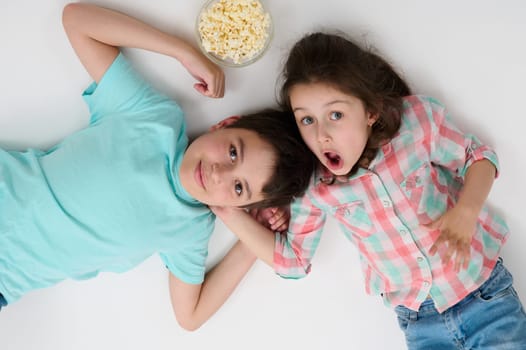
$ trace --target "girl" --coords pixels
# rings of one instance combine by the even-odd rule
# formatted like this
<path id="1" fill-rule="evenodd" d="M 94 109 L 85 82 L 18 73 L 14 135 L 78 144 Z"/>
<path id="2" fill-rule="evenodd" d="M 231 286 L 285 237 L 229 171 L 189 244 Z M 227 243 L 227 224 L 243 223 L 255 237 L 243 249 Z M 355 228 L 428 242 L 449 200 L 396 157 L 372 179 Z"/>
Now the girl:
<path id="1" fill-rule="evenodd" d="M 291 205 L 291 222 L 287 233 L 273 236 L 255 226 L 249 216 L 230 210 L 216 210 L 230 228 L 260 257 L 284 277 L 299 278 L 307 274 L 319 241 L 327 214 L 334 216 L 349 239 L 358 247 L 367 293 L 381 296 L 386 305 L 394 307 L 409 349 L 526 349 L 526 315 L 512 284 L 512 277 L 498 256 L 508 234 L 508 229 L 503 219 L 488 210 L 484 204 L 498 170 L 497 155 L 474 136 L 462 133 L 451 121 L 445 108 L 435 99 L 424 96 L 411 96 L 409 87 L 385 60 L 341 36 L 316 33 L 302 38 L 292 49 L 283 71 L 282 103 L 293 112 L 301 135 L 320 163 L 306 194 Z"/>

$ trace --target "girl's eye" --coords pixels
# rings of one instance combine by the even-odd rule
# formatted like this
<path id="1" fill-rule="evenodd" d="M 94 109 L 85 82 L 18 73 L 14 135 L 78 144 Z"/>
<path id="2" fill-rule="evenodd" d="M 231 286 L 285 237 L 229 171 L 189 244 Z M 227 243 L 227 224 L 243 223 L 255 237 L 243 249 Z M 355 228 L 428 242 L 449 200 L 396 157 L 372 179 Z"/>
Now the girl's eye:
<path id="1" fill-rule="evenodd" d="M 331 112 L 330 116 L 330 120 L 340 120 L 343 116 L 341 112 Z"/>
<path id="2" fill-rule="evenodd" d="M 235 146 L 231 145 L 233 146 L 230 146 L 229 152 L 229 156 L 232 161 L 235 161 L 237 158 L 237 151 L 235 147 Z"/>
<path id="3" fill-rule="evenodd" d="M 243 192 L 243 187 L 241 183 L 236 181 L 235 185 L 234 186 L 235 191 L 238 196 L 241 196 Z"/>
<path id="4" fill-rule="evenodd" d="M 303 125 L 309 125 L 313 123 L 314 121 L 312 117 L 306 116 L 308 117 L 304 117 L 300 119 L 300 123 Z"/>

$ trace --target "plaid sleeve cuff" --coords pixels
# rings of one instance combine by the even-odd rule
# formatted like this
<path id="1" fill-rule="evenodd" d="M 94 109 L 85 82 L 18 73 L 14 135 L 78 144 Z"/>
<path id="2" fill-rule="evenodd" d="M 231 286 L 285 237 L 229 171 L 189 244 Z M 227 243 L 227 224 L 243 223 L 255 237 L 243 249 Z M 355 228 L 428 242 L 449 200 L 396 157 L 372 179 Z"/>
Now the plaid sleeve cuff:
<path id="1" fill-rule="evenodd" d="M 275 235 L 274 266 L 273 265 L 275 271 L 280 277 L 288 279 L 299 279 L 305 277 L 310 271 L 312 265 L 303 266 L 302 262 L 296 255 L 291 247 L 286 243 L 286 235 L 282 235 L 278 231 Z"/>
<path id="2" fill-rule="evenodd" d="M 499 174 L 500 170 L 497 154 L 489 147 L 481 144 L 474 140 L 468 148 L 467 151 L 467 160 L 465 165 L 460 174 L 463 178 L 466 173 L 468 168 L 475 162 L 485 159 L 489 160 L 494 166 L 496 170 L 495 178 L 497 178 Z"/>

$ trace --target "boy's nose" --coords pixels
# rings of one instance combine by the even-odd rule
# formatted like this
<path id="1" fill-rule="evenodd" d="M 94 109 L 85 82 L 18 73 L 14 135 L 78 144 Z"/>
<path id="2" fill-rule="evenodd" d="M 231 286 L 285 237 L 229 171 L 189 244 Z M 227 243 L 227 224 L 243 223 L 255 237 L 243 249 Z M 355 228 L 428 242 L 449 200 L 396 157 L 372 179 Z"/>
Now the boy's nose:
<path id="1" fill-rule="evenodd" d="M 212 170 L 211 175 L 212 181 L 216 184 L 220 184 L 225 181 L 225 178 L 228 173 L 230 169 L 230 164 L 214 163 L 212 166 Z"/>

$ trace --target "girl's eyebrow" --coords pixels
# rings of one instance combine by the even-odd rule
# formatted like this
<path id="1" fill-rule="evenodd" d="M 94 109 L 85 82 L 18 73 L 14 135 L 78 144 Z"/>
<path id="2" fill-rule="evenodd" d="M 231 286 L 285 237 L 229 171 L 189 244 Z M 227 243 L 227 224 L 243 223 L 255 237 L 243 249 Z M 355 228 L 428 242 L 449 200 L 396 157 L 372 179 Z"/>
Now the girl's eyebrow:
<path id="1" fill-rule="evenodd" d="M 238 136 L 237 142 L 239 146 L 239 150 L 238 155 L 240 159 L 240 163 L 242 164 L 244 160 L 245 148 L 245 144 L 242 138 Z M 246 179 L 243 179 L 243 183 L 247 197 L 247 200 L 250 200 L 252 196 L 252 193 L 249 185 Z"/>
<path id="2" fill-rule="evenodd" d="M 346 104 L 350 104 L 349 101 L 345 100 L 334 100 L 329 102 L 323 105 L 326 107 L 334 104 L 342 103 Z"/>
<path id="3" fill-rule="evenodd" d="M 341 103 L 349 105 L 350 104 L 349 101 L 345 100 L 335 100 L 328 102 L 323 105 L 323 107 L 327 107 L 332 105 L 335 104 Z M 293 113 L 297 111 L 304 110 L 306 110 L 306 108 L 302 107 L 297 107 L 292 109 Z"/>

